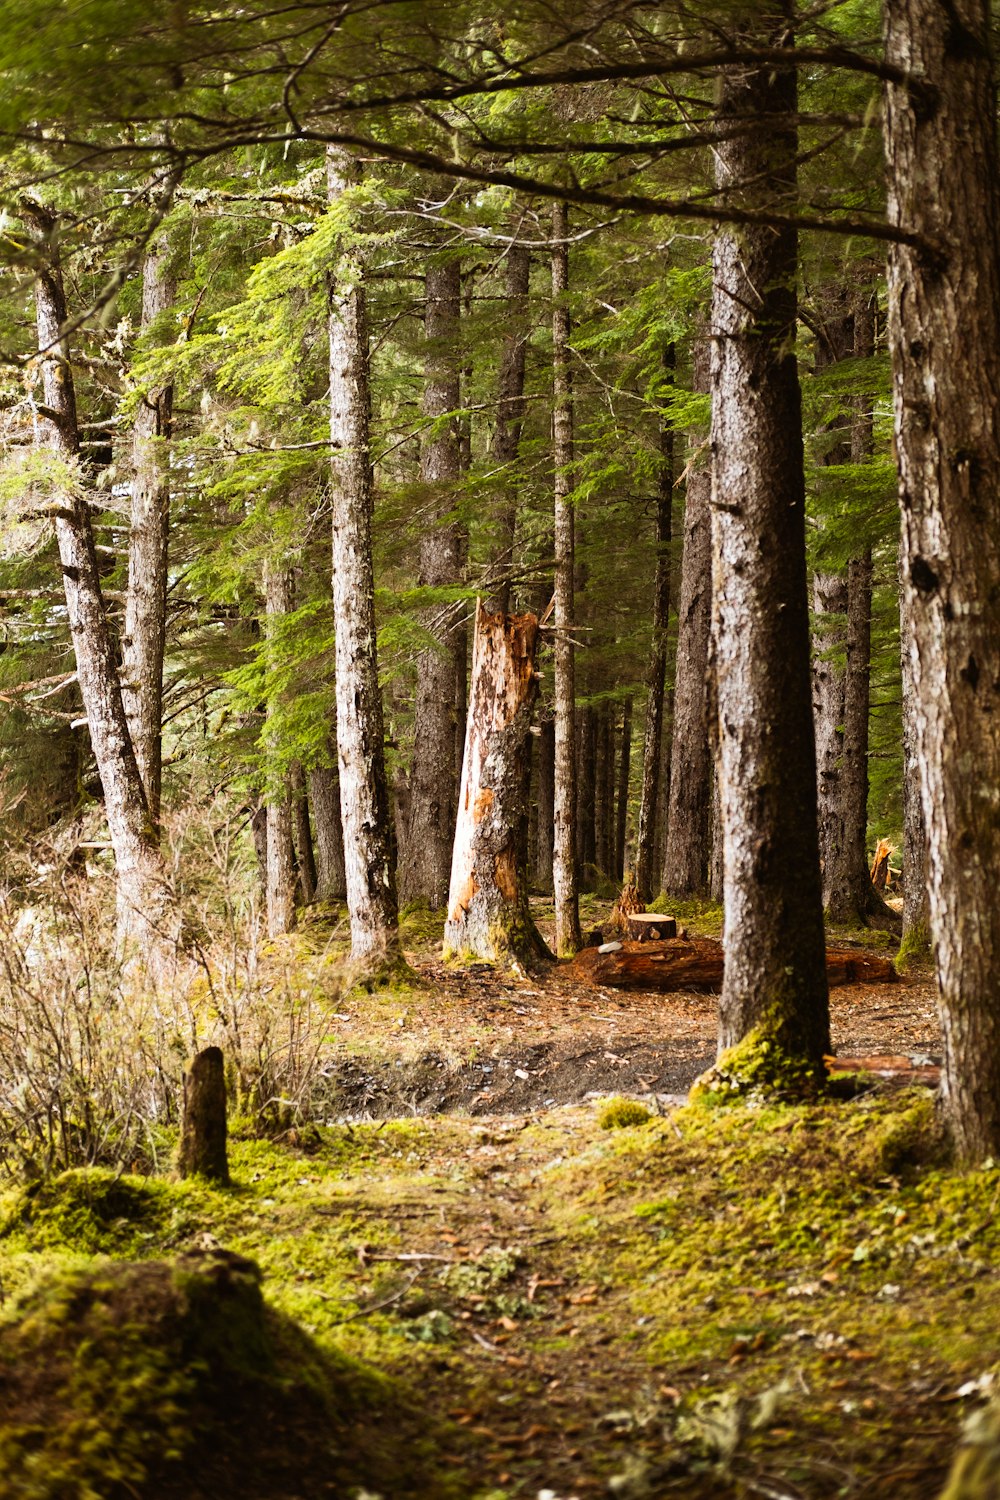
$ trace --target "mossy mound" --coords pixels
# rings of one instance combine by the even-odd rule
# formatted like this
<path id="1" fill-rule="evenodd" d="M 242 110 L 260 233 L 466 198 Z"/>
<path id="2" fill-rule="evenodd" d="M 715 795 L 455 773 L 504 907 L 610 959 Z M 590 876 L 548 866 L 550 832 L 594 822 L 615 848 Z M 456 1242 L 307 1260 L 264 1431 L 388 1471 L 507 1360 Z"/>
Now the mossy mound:
<path id="1" fill-rule="evenodd" d="M 449 1493 L 424 1466 L 422 1425 L 389 1383 L 352 1363 L 321 1352 L 299 1327 L 264 1304 L 257 1265 L 228 1251 L 217 1250 L 181 1257 L 177 1262 L 105 1263 L 89 1270 L 48 1274 L 27 1293 L 0 1329 L 0 1500 L 120 1500 L 140 1494 L 147 1500 L 240 1495 L 245 1500 L 274 1500 L 292 1495 L 351 1497 L 360 1491 L 406 1496 Z"/>
<path id="2" fill-rule="evenodd" d="M 98 1169 L 75 1169 L 43 1182 L 33 1183 L 21 1191 L 0 1226 L 0 1239 L 19 1233 L 32 1250 L 67 1247 L 78 1253 L 102 1253 L 125 1257 L 138 1253 L 138 1241 L 162 1234 L 173 1212 L 167 1185 Z"/>
<path id="3" fill-rule="evenodd" d="M 650 1111 L 638 1101 L 620 1097 L 614 1097 L 603 1104 L 598 1115 L 598 1122 L 603 1129 L 618 1129 L 646 1125 L 652 1117 Z"/>

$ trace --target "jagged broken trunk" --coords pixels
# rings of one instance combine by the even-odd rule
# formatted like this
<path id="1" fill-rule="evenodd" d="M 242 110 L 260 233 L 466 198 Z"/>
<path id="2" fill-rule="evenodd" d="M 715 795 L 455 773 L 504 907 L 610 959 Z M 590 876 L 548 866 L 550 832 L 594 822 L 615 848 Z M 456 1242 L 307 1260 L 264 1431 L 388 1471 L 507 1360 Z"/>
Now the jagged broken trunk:
<path id="1" fill-rule="evenodd" d="M 538 685 L 534 662 L 539 620 L 532 614 L 510 615 L 490 612 L 477 604 L 470 699 L 445 935 L 445 950 L 491 960 L 516 959 L 523 963 L 551 956 L 530 915 L 523 858 L 522 821 L 525 817 L 525 766 L 532 707 Z"/>

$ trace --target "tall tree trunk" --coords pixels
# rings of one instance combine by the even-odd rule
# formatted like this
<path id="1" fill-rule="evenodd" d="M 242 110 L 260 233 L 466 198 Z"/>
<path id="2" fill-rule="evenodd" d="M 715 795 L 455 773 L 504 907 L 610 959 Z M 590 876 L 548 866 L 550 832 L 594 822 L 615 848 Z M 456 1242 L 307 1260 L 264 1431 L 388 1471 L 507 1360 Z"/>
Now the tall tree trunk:
<path id="1" fill-rule="evenodd" d="M 917 706 L 910 647 L 912 632 L 906 615 L 907 602 L 901 579 L 900 621 L 903 773 L 903 924 L 901 954 L 904 965 L 930 953 L 930 923 L 927 827 L 924 818 L 916 721 Z"/>
<path id="2" fill-rule="evenodd" d="M 712 596 L 711 465 L 699 460 L 699 450 L 705 446 L 705 433 L 699 428 L 688 432 L 688 477 L 686 483 L 671 756 L 670 761 L 669 803 L 662 885 L 665 895 L 682 899 L 704 894 L 707 889 L 711 840 L 711 810 L 713 795 L 713 759 L 710 741 L 708 668 Z M 707 392 L 710 384 L 710 355 L 708 338 L 700 334 L 693 350 L 693 387 L 696 392 Z"/>
<path id="3" fill-rule="evenodd" d="M 596 714 L 591 704 L 576 709 L 577 832 L 576 837 L 576 858 L 581 888 L 589 889 L 592 884 L 593 867 L 596 859 L 596 832 L 595 805 L 597 790 L 596 767 Z"/>
<path id="4" fill-rule="evenodd" d="M 292 802 L 288 774 L 277 775 L 269 766 L 267 774 L 266 811 L 267 864 L 266 869 L 266 912 L 268 936 L 275 937 L 291 931 L 295 925 L 295 888 L 293 818 Z M 264 577 L 265 611 L 265 630 L 269 645 L 269 677 L 276 668 L 275 643 L 280 637 L 280 624 L 293 610 L 292 577 L 286 565 L 280 563 L 266 565 Z M 274 719 L 280 710 L 279 702 L 269 690 L 263 738 L 266 750 L 273 756 L 279 755 L 281 747 Z"/>
<path id="5" fill-rule="evenodd" d="M 554 772 L 555 726 L 553 717 L 547 712 L 542 714 L 539 726 L 537 757 L 538 766 L 536 799 L 537 805 L 537 840 L 533 884 L 540 891 L 550 893 L 553 889 Z"/>
<path id="6" fill-rule="evenodd" d="M 569 350 L 570 319 L 568 306 L 569 278 L 566 204 L 553 203 L 552 229 L 553 419 L 555 590 L 554 627 L 555 707 L 553 882 L 555 901 L 555 946 L 558 957 L 570 956 L 581 947 L 576 859 L 575 664 L 571 631 L 574 621 L 574 511 L 572 503 L 574 448 L 572 390 Z"/>
<path id="7" fill-rule="evenodd" d="M 469 715 L 444 938 L 445 951 L 493 960 L 512 959 L 526 964 L 550 955 L 533 922 L 528 903 L 523 830 L 526 785 L 525 758 L 537 682 L 534 661 L 539 622 L 533 614 L 513 616 L 485 611 L 480 603 L 476 616 Z"/>
<path id="8" fill-rule="evenodd" d="M 289 777 L 293 817 L 293 840 L 300 898 L 303 904 L 310 905 L 316 897 L 317 885 L 317 870 L 313 847 L 305 773 L 300 761 L 296 760 L 291 765 Z"/>
<path id="9" fill-rule="evenodd" d="M 889 222 L 922 239 L 922 246 L 894 244 L 889 251 L 889 326 L 893 365 L 896 444 L 901 468 L 903 618 L 912 679 L 913 726 L 929 846 L 929 900 L 944 1047 L 942 1090 L 946 1113 L 960 1156 L 970 1161 L 1000 1155 L 1000 911 L 996 887 L 1000 855 L 1000 434 L 996 418 L 996 394 L 1000 386 L 1000 209 L 990 5 L 984 0 L 887 0 L 886 57 L 912 81 L 885 89 Z"/>
<path id="10" fill-rule="evenodd" d="M 615 841 L 615 861 L 614 876 L 620 883 L 624 878 L 627 838 L 632 730 L 632 698 L 626 698 L 623 705 L 621 739 L 621 752 L 618 769 Z"/>
<path id="11" fill-rule="evenodd" d="M 309 799 L 315 836 L 316 872 L 316 899 L 325 902 L 344 899 L 346 890 L 343 837 L 340 804 L 339 777 L 334 767 L 316 767 L 309 772 Z"/>
<path id="12" fill-rule="evenodd" d="M 33 203 L 22 204 L 21 214 L 38 241 L 39 268 L 35 284 L 36 319 L 45 409 L 39 421 L 43 439 L 62 463 L 67 478 L 59 483 L 54 523 L 78 679 L 104 798 L 115 864 L 119 938 L 153 943 L 152 953 L 164 935 L 163 924 L 172 903 L 127 725 L 113 641 L 107 619 L 88 504 L 79 475 L 79 434 L 74 384 L 67 340 L 61 332 L 66 321 L 66 304 L 57 241 L 58 222 L 52 212 Z"/>
<path id="13" fill-rule="evenodd" d="M 672 418 L 661 415 L 659 434 L 659 459 L 657 485 L 656 553 L 650 661 L 648 673 L 642 773 L 635 869 L 638 892 L 644 902 L 655 894 L 653 887 L 658 873 L 655 869 L 656 818 L 660 789 L 663 715 L 670 607 L 674 440 Z M 664 362 L 668 378 L 672 383 L 676 349 L 671 342 L 665 351 Z"/>
<path id="14" fill-rule="evenodd" d="M 615 715 L 611 705 L 603 704 L 598 712 L 597 765 L 597 791 L 595 821 L 595 860 L 599 870 L 605 877 L 612 877 L 614 868 L 615 803 L 614 799 L 615 783 Z"/>
<path id="15" fill-rule="evenodd" d="M 133 428 L 130 532 L 122 675 L 122 691 L 126 717 L 154 832 L 159 826 L 161 783 L 161 733 L 166 611 L 170 495 L 166 445 L 171 433 L 173 389 L 171 384 L 143 392 Z M 147 334 L 173 305 L 177 283 L 170 262 L 170 243 L 164 235 L 151 246 L 144 259 L 141 330 Z"/>
<path id="16" fill-rule="evenodd" d="M 433 910 L 445 904 L 448 894 L 455 804 L 456 722 L 456 662 L 450 628 L 454 623 L 452 610 L 438 606 L 427 623 L 439 642 L 418 657 L 413 754 L 410 775 L 410 818 L 401 882 L 404 899 L 426 901 Z M 457 411 L 460 402 L 458 346 L 461 284 L 459 261 L 435 258 L 427 265 L 425 319 L 426 346 L 424 415 L 437 423 L 422 446 L 421 479 L 433 498 L 428 504 L 428 524 L 421 539 L 419 583 L 426 586 L 454 585 L 459 578 L 461 545 L 457 526 L 449 518 L 460 464 L 457 422 L 439 423 L 444 414 Z"/>
<path id="17" fill-rule="evenodd" d="M 337 743 L 347 902 L 350 917 L 353 960 L 369 965 L 399 959 L 396 881 L 385 758 L 382 700 L 378 674 L 372 547 L 373 498 L 369 432 L 370 408 L 368 329 L 363 268 L 354 251 L 344 253 L 329 278 L 328 297 L 330 359 L 332 550 L 336 661 Z M 331 147 L 327 153 L 327 178 L 330 201 L 335 202 L 357 176 L 348 153 Z"/>
<path id="18" fill-rule="evenodd" d="M 732 1047 L 752 1035 L 767 1044 L 763 1082 L 789 1068 L 788 1077 L 817 1084 L 825 1078 L 824 1056 L 831 1047 L 816 819 L 816 768 L 811 708 L 801 409 L 795 353 L 797 244 L 794 229 L 743 227 L 719 232 L 714 248 L 713 349 L 713 658 L 718 700 L 722 817 L 724 833 L 725 975 L 720 1002 L 720 1048 Z M 759 120 L 755 129 L 716 146 L 717 184 L 733 200 L 756 209 L 795 205 L 796 75 L 793 67 L 768 64 L 729 70 L 721 79 L 719 119 Z M 791 45 L 791 4 L 755 13 L 747 40 L 767 45 Z"/>
<path id="19" fill-rule="evenodd" d="M 511 581 L 517 520 L 517 487 L 513 467 L 517 461 L 525 410 L 524 389 L 528 325 L 527 321 L 530 257 L 526 247 L 512 243 L 507 251 L 506 270 L 504 327 L 499 369 L 496 425 L 490 454 L 491 465 L 499 470 L 498 480 L 503 494 L 496 520 L 496 536 L 488 571 L 491 592 L 486 605 L 490 611 L 508 612 L 510 607 Z"/>

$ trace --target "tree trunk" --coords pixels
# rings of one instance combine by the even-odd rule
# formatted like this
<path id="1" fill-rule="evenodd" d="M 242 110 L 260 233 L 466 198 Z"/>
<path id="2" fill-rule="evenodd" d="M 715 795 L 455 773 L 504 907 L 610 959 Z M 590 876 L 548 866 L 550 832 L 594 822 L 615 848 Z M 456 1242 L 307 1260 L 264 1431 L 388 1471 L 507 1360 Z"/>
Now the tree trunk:
<path id="1" fill-rule="evenodd" d="M 724 1050 L 753 1035 L 768 1043 L 769 1076 L 789 1064 L 799 1077 L 817 1084 L 826 1077 L 823 1059 L 830 1044 L 816 814 L 816 767 L 811 708 L 801 409 L 795 353 L 797 244 L 794 229 L 747 227 L 720 231 L 714 247 L 712 429 L 713 656 L 718 706 L 724 861 L 726 971 L 720 1003 L 720 1048 Z M 716 146 L 717 184 L 741 205 L 758 209 L 796 203 L 796 75 L 793 67 L 767 65 L 730 70 L 721 78 L 720 119 L 758 120 L 757 129 Z M 749 40 L 768 45 L 791 45 L 791 4 L 755 15 Z"/>
<path id="2" fill-rule="evenodd" d="M 581 888 L 590 889 L 596 857 L 595 805 L 597 790 L 596 767 L 596 715 L 593 706 L 587 705 L 576 709 L 576 738 L 577 814 L 576 857 Z"/>
<path id="3" fill-rule="evenodd" d="M 536 803 L 537 801 L 537 842 L 533 886 L 543 893 L 551 893 L 553 888 L 554 769 L 555 727 L 553 718 L 547 713 L 542 715 L 539 727 L 537 760 L 538 764 Z"/>
<path id="4" fill-rule="evenodd" d="M 710 462 L 699 462 L 698 454 L 705 441 L 705 432 L 695 428 L 688 433 L 688 477 L 686 483 L 671 756 L 666 842 L 661 887 L 666 896 L 682 899 L 703 895 L 708 887 L 713 771 L 709 726 L 708 667 L 712 593 L 711 524 L 710 502 L 712 479 Z M 709 340 L 702 334 L 695 343 L 693 354 L 693 389 L 698 392 L 708 391 L 710 382 Z"/>
<path id="5" fill-rule="evenodd" d="M 301 762 L 297 760 L 291 764 L 289 778 L 293 817 L 293 840 L 298 879 L 299 894 L 302 904 L 309 905 L 315 900 L 317 887 L 317 872 L 314 854 L 305 774 Z"/>
<path id="6" fill-rule="evenodd" d="M 930 954 L 929 880 L 927 835 L 921 791 L 916 721 L 917 710 L 910 650 L 911 630 L 906 617 L 906 595 L 901 582 L 900 617 L 903 769 L 903 922 L 901 952 L 904 962 Z"/>
<path id="7" fill-rule="evenodd" d="M 132 451 L 131 513 L 122 674 L 122 691 L 126 717 L 154 832 L 159 828 L 161 773 L 161 735 L 170 499 L 166 444 L 171 432 L 173 388 L 169 385 L 144 392 L 134 421 Z M 170 262 L 170 244 L 163 236 L 148 249 L 143 265 L 142 332 L 149 332 L 173 305 L 177 286 Z"/>
<path id="8" fill-rule="evenodd" d="M 500 360 L 496 425 L 491 450 L 491 465 L 500 471 L 497 477 L 503 497 L 498 508 L 495 542 L 488 570 L 491 592 L 487 605 L 488 611 L 507 613 L 510 608 L 511 582 L 517 519 L 517 489 L 514 469 L 518 456 L 525 410 L 524 389 L 528 326 L 527 322 L 530 258 L 527 247 L 512 243 L 507 251 L 503 342 Z"/>
<path id="9" fill-rule="evenodd" d="M 343 836 L 341 820 L 339 778 L 336 770 L 330 767 L 317 767 L 309 772 L 309 799 L 315 836 L 316 868 L 316 899 L 325 902 L 342 900 L 346 892 Z"/>
<path id="10" fill-rule="evenodd" d="M 534 925 L 528 904 L 522 823 L 525 813 L 525 757 L 537 678 L 533 663 L 539 623 L 533 614 L 511 616 L 486 611 L 480 603 L 476 615 L 469 715 L 444 938 L 445 951 L 499 961 L 512 959 L 525 964 L 550 955 Z"/>
<path id="11" fill-rule="evenodd" d="M 455 624 L 451 608 L 438 606 L 424 622 L 439 643 L 418 657 L 413 752 L 410 774 L 410 819 L 400 883 L 405 901 L 423 900 L 436 910 L 447 901 L 455 804 L 456 665 L 450 626 Z M 438 420 L 459 407 L 460 264 L 456 259 L 432 259 L 426 270 L 424 415 L 437 423 L 422 446 L 421 479 L 428 492 L 428 523 L 421 537 L 419 583 L 424 586 L 455 585 L 460 571 L 460 539 L 456 523 L 447 519 L 454 503 L 454 486 L 459 476 L 460 460 L 457 424 Z"/>
<path id="12" fill-rule="evenodd" d="M 368 330 L 363 267 L 355 250 L 345 251 L 328 281 L 330 363 L 332 552 L 336 661 L 337 742 L 347 904 L 350 918 L 352 959 L 367 965 L 399 959 L 396 883 L 385 760 L 382 699 L 378 676 L 372 545 L 373 498 L 369 432 L 370 410 Z M 331 147 L 326 154 L 329 201 L 335 202 L 357 176 L 349 154 Z"/>
<path id="13" fill-rule="evenodd" d="M 572 387 L 569 353 L 567 210 L 564 202 L 555 202 L 552 221 L 553 416 L 555 588 L 554 628 L 555 708 L 553 880 L 555 903 L 555 947 L 559 957 L 572 955 L 581 945 L 576 858 L 575 673 L 574 648 L 570 633 L 574 622 L 574 510 L 570 497 L 574 488 L 573 469 L 574 453 Z"/>
<path id="14" fill-rule="evenodd" d="M 275 937 L 287 933 L 295 927 L 295 885 L 292 799 L 287 774 L 275 771 L 273 761 L 282 758 L 280 741 L 275 722 L 280 710 L 279 702 L 269 688 L 263 739 L 265 750 L 272 764 L 267 767 L 266 814 L 267 845 L 266 888 L 266 912 L 268 936 Z M 292 580 L 290 570 L 281 563 L 266 565 L 264 576 L 265 608 L 265 629 L 269 644 L 268 677 L 273 676 L 276 667 L 275 642 L 281 637 L 277 622 L 284 620 L 293 610 Z"/>
<path id="15" fill-rule="evenodd" d="M 625 854 L 627 843 L 632 724 L 632 700 L 628 697 L 623 703 L 621 741 L 621 755 L 619 761 L 616 816 L 614 877 L 619 882 L 623 881 L 625 872 Z"/>
<path id="16" fill-rule="evenodd" d="M 667 415 L 660 418 L 657 494 L 656 553 L 650 658 L 648 674 L 642 772 L 635 868 L 637 889 L 642 900 L 647 902 L 654 894 L 653 886 L 658 874 L 654 867 L 656 823 L 660 784 L 664 694 L 667 662 L 670 604 L 674 441 L 672 421 Z M 672 342 L 665 351 L 664 360 L 668 379 L 672 382 L 676 351 Z"/>
<path id="17" fill-rule="evenodd" d="M 114 646 L 106 615 L 88 502 L 79 476 L 79 439 L 74 384 L 67 343 L 61 331 L 66 321 L 66 304 L 56 244 L 57 220 L 48 210 L 32 203 L 22 205 L 21 214 L 38 239 L 39 267 L 35 284 L 36 317 L 45 409 L 39 423 L 44 442 L 52 449 L 67 476 L 58 483 L 54 523 L 79 686 L 101 783 L 115 863 L 119 939 L 155 945 L 145 948 L 148 956 L 161 944 L 171 899 L 127 725 Z"/>
<path id="18" fill-rule="evenodd" d="M 607 878 L 613 877 L 614 863 L 615 808 L 614 803 L 615 776 L 614 731 L 614 713 L 611 705 L 603 704 L 598 711 L 597 758 L 597 794 L 595 808 L 595 861 L 600 872 Z"/>
<path id="19" fill-rule="evenodd" d="M 223 1054 L 220 1048 L 211 1046 L 196 1054 L 184 1075 L 181 1128 L 178 1167 L 181 1178 L 200 1176 L 219 1186 L 228 1186 L 230 1181 L 227 1158 L 226 1092 Z"/>
<path id="20" fill-rule="evenodd" d="M 1000 386 L 1000 209 L 990 5 L 984 0 L 887 0 L 886 57 L 913 81 L 885 89 L 889 222 L 922 238 L 923 247 L 893 244 L 889 252 L 889 316 L 902 519 L 902 589 L 912 689 L 913 727 L 929 846 L 929 900 L 944 1048 L 941 1095 L 960 1157 L 970 1161 L 1000 1155 L 1000 913 L 996 885 L 1000 861 L 1000 437 L 995 396 Z"/>

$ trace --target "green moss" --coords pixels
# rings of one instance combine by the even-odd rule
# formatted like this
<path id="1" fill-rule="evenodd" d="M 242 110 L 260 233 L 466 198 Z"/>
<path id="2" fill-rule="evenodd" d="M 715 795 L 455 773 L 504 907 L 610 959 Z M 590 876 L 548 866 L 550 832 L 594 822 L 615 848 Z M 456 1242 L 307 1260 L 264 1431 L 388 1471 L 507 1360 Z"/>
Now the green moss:
<path id="1" fill-rule="evenodd" d="M 827 1087 L 825 1070 L 801 1056 L 790 1052 L 781 1045 L 780 1031 L 764 1024 L 757 1028 L 735 1046 L 724 1051 L 713 1066 L 698 1078 L 690 1091 L 691 1100 L 705 1103 L 722 1104 L 750 1098 L 760 1101 L 767 1097 L 797 1099 L 814 1097 Z"/>
<path id="2" fill-rule="evenodd" d="M 932 961 L 932 953 L 930 935 L 926 927 L 918 923 L 911 926 L 904 934 L 894 963 L 898 973 L 902 975 L 929 966 Z"/>
<path id="3" fill-rule="evenodd" d="M 127 1255 L 139 1253 L 143 1242 L 163 1232 L 172 1214 L 166 1184 L 116 1174 L 100 1169 L 70 1170 L 51 1180 L 30 1185 L 15 1197 L 0 1227 L 0 1239 L 15 1236 L 33 1249 L 68 1247 L 79 1253 Z"/>
<path id="4" fill-rule="evenodd" d="M 598 1115 L 598 1122 L 602 1129 L 611 1130 L 646 1125 L 652 1117 L 650 1111 L 638 1101 L 620 1097 L 609 1099 L 600 1109 Z"/>

